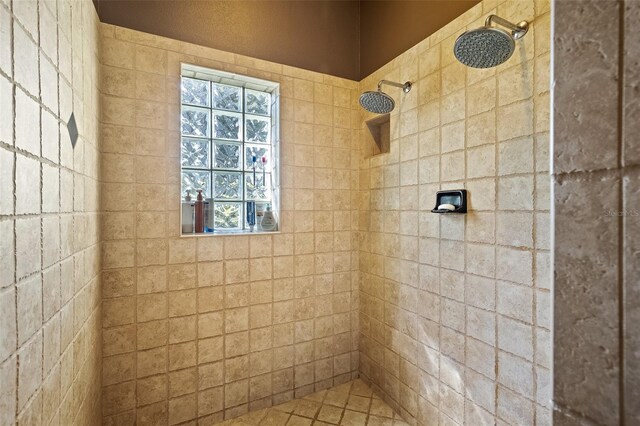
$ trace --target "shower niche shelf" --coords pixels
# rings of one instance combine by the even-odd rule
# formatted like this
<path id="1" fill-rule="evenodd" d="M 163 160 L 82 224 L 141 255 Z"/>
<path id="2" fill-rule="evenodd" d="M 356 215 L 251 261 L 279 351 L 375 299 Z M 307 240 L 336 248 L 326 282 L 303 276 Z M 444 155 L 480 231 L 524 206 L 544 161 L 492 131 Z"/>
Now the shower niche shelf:
<path id="1" fill-rule="evenodd" d="M 371 119 L 366 122 L 369 132 L 369 144 L 371 147 L 371 155 L 375 156 L 376 155 L 390 152 L 390 114 L 384 114 Z"/>
<path id="2" fill-rule="evenodd" d="M 467 213 L 467 191 L 463 189 L 458 190 L 438 191 L 436 194 L 436 206 L 430 212 L 443 214 L 456 213 Z M 441 208 L 444 205 L 449 205 L 453 206 L 453 209 Z"/>

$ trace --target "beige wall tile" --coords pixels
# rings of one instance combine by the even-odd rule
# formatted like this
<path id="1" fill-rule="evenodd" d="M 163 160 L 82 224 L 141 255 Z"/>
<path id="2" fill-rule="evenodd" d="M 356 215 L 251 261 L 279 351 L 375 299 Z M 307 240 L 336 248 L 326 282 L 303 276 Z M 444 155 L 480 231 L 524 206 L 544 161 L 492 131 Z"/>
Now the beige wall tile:
<path id="1" fill-rule="evenodd" d="M 128 98 L 133 97 L 136 89 L 136 73 L 130 70 L 108 66 L 101 66 L 101 78 L 102 76 L 101 86 L 102 92 L 109 95 Z"/>
<path id="2" fill-rule="evenodd" d="M 117 268 L 130 267 L 134 265 L 134 244 L 132 240 L 127 240 L 125 241 L 115 241 L 105 242 L 103 245 L 103 266 L 106 268 Z"/>
<path id="3" fill-rule="evenodd" d="M 0 184 L 2 185 L 0 191 L 0 211 L 3 214 L 10 214 L 14 212 L 14 192 L 15 184 L 13 178 L 13 174 L 15 162 L 15 156 L 10 151 L 2 150 L 0 153 L 0 163 L 2 166 L 2 171 L 0 171 Z"/>
<path id="4" fill-rule="evenodd" d="M 513 177 L 504 177 L 499 179 L 497 187 L 498 203 L 498 208 L 502 210 L 533 210 L 533 176 L 515 176 Z"/>
<path id="5" fill-rule="evenodd" d="M 110 329 L 106 329 L 103 333 L 103 351 L 105 355 L 117 354 L 132 351 L 135 349 L 135 337 L 136 333 L 135 326 L 128 325 L 128 326 L 115 327 Z"/>
<path id="6" fill-rule="evenodd" d="M 42 382 L 42 336 L 39 332 L 28 342 L 22 347 L 18 353 L 18 362 L 20 366 L 18 373 L 18 388 L 17 397 L 18 411 L 21 411 L 26 405 L 29 399 L 36 393 Z"/>
<path id="7" fill-rule="evenodd" d="M 497 413 L 500 417 L 505 419 L 510 422 L 526 424 L 533 421 L 533 406 L 531 402 L 515 393 L 508 390 L 502 387 L 498 387 L 497 407 L 498 407 Z"/>
<path id="8" fill-rule="evenodd" d="M 528 251 L 499 247 L 496 250 L 496 278 L 503 279 L 523 284 L 531 285 L 532 281 L 532 253 Z"/>
<path id="9" fill-rule="evenodd" d="M 33 40 L 38 38 L 37 35 L 33 36 L 29 34 L 19 25 L 13 25 L 13 43 L 14 77 L 16 82 L 29 92 L 32 96 L 37 97 L 39 93 L 38 53 L 38 46 Z M 37 17 L 36 19 L 36 27 L 37 25 Z"/>
<path id="10" fill-rule="evenodd" d="M 220 310 L 224 308 L 224 289 L 220 287 L 215 287 L 213 288 L 206 288 L 198 290 L 198 311 L 201 313 L 211 311 L 215 311 Z"/>
<path id="11" fill-rule="evenodd" d="M 42 327 L 42 280 L 40 276 L 33 276 L 19 283 L 17 287 L 17 321 L 18 345 L 21 346 L 37 331 Z"/>
<path id="12" fill-rule="evenodd" d="M 168 355 L 166 347 L 162 347 L 143 351 L 138 351 L 136 354 L 136 370 L 138 378 L 166 372 Z"/>
<path id="13" fill-rule="evenodd" d="M 102 45 L 102 49 L 101 62 L 106 65 L 132 69 L 134 65 L 135 51 L 135 45 L 124 41 L 112 38 L 103 37 L 101 41 Z"/>
<path id="14" fill-rule="evenodd" d="M 508 246 L 532 248 L 534 237 L 533 225 L 534 221 L 533 214 L 524 212 L 498 212 L 496 215 L 496 240 L 498 244 Z"/>
<path id="15" fill-rule="evenodd" d="M 499 143 L 498 154 L 498 169 L 499 175 L 504 175 L 520 173 L 532 173 L 534 161 L 533 148 L 533 139 L 529 136 L 528 138 Z"/>
<path id="16" fill-rule="evenodd" d="M 554 172 L 566 172 L 576 170 L 590 170 L 616 167 L 617 159 L 618 136 L 611 126 L 617 119 L 616 105 L 618 105 L 617 84 L 619 46 L 620 38 L 618 34 L 619 14 L 618 5 L 612 5 L 596 11 L 595 4 L 590 3 L 585 10 L 583 23 L 589 22 L 597 15 L 601 18 L 606 18 L 607 26 L 603 26 L 598 32 L 599 44 L 611 53 L 605 58 L 597 57 L 597 51 L 581 44 L 582 34 L 588 28 L 583 25 L 576 29 L 576 37 L 566 44 L 557 52 L 558 60 L 554 62 L 554 67 L 560 75 L 556 83 L 567 85 L 558 94 L 568 108 L 572 108 L 572 113 L 561 117 L 557 115 L 554 124 L 556 132 L 555 137 L 561 143 L 555 150 Z M 592 87 L 604 94 L 598 102 L 598 109 L 591 109 L 590 102 L 582 103 L 569 100 L 578 87 Z M 558 28 L 573 17 L 575 12 L 565 5 L 558 8 L 559 15 L 553 27 Z M 586 129 L 579 124 L 577 117 L 580 117 L 580 123 L 589 122 L 589 137 L 574 143 L 568 143 L 569 138 L 574 139 Z M 575 70 L 588 68 L 595 71 L 588 76 L 576 77 Z M 591 144 L 591 138 L 600 141 Z M 583 155 L 588 150 L 590 155 Z"/>
<path id="17" fill-rule="evenodd" d="M 0 17 L 3 29 L 1 34 L 0 55 L 0 67 L 8 76 L 12 77 L 12 43 L 11 36 L 12 32 L 11 25 L 12 24 L 11 19 L 10 12 L 3 8 L 0 13 Z"/>
<path id="18" fill-rule="evenodd" d="M 204 391 L 198 393 L 198 406 L 197 410 L 199 416 L 201 416 L 217 412 L 221 412 L 223 408 L 223 387 L 218 387 L 216 388 L 208 389 Z"/>
<path id="19" fill-rule="evenodd" d="M 497 281 L 497 312 L 503 315 L 511 317 L 530 324 L 533 322 L 533 289 L 501 281 Z M 544 300 L 539 300 L 541 305 Z"/>
<path id="20" fill-rule="evenodd" d="M 135 101 L 131 99 L 127 99 L 104 95 L 101 97 L 102 101 L 102 116 L 103 122 L 110 124 L 130 126 L 134 124 L 135 116 L 134 112 L 135 110 Z"/>
<path id="21" fill-rule="evenodd" d="M 3 361 L 9 357 L 17 347 L 16 313 L 15 298 L 15 291 L 12 287 L 3 291 L 0 295 L 0 304 L 3 309 L 1 310 L 7 314 L 2 317 L 0 331 L 2 336 L 0 350 L 0 357 Z"/>
<path id="22" fill-rule="evenodd" d="M 607 323 L 607 327 L 596 326 L 598 330 L 598 344 L 611 349 L 597 357 L 590 347 L 595 340 L 574 340 L 571 353 L 592 353 L 589 363 L 595 369 L 575 391 L 579 393 L 599 393 L 606 389 L 610 390 L 600 398 L 607 399 L 612 413 L 616 413 L 616 405 L 619 399 L 618 389 L 611 384 L 618 381 L 617 365 L 615 360 L 618 356 L 617 317 L 618 295 L 608 283 L 618 281 L 617 268 L 609 267 L 621 261 L 615 256 L 619 231 L 619 222 L 601 213 L 610 205 L 619 205 L 618 192 L 610 190 L 621 184 L 616 176 L 611 176 L 596 179 L 570 180 L 562 183 L 554 182 L 556 216 L 554 256 L 555 285 L 560 285 L 564 292 L 555 291 L 554 295 L 557 303 L 571 308 L 554 317 L 555 342 L 563 334 L 560 330 L 561 324 L 566 324 L 586 309 L 591 312 L 598 307 L 598 318 Z M 575 377 L 575 368 L 584 368 L 568 355 L 569 346 L 557 343 L 556 361 L 568 369 L 556 374 L 561 383 L 574 383 L 568 376 Z M 586 406 L 556 386 L 554 398 L 562 404 L 570 406 L 592 417 L 604 418 L 601 404 Z M 597 282 L 587 294 L 577 290 L 596 278 Z M 579 202 L 567 202 L 577 191 L 584 195 Z M 595 366 L 604 362 L 611 364 L 612 368 L 605 371 Z M 583 240 L 581 235 L 600 235 L 597 240 Z M 597 295 L 599 302 L 595 305 L 590 299 Z M 570 333 L 580 333 L 573 328 Z M 565 219 L 572 216 L 571 223 Z"/>
<path id="23" fill-rule="evenodd" d="M 15 162 L 16 166 L 15 171 L 16 175 L 15 180 L 16 199 L 15 204 L 16 214 L 27 214 L 40 213 L 41 207 L 39 196 L 40 191 L 37 183 L 40 179 L 40 163 L 23 155 L 17 154 Z M 39 152 L 39 147 L 36 148 Z"/>
<path id="24" fill-rule="evenodd" d="M 638 223 L 632 218 L 627 218 L 624 223 L 628 230 L 625 236 L 625 252 L 624 256 L 625 268 L 625 304 L 624 311 L 626 328 L 638 315 L 638 310 L 635 306 L 638 294 L 633 289 L 633 277 L 637 268 L 636 255 L 633 254 L 637 245 L 634 241 L 633 235 L 637 232 Z M 630 333 L 625 338 L 624 362 L 627 367 L 627 371 L 625 379 L 626 388 L 630 390 L 624 394 L 625 402 L 634 400 L 637 394 L 634 383 L 637 383 L 637 374 L 634 373 L 638 364 L 638 358 L 633 355 L 633 350 L 638 347 L 638 338 L 637 334 Z M 636 204 L 638 199 L 638 176 L 631 174 L 626 176 L 623 182 L 624 194 L 624 207 L 627 209 Z M 636 409 L 631 408 L 625 415 L 626 419 L 636 419 L 639 415 Z M 543 311 L 539 314 L 545 318 L 550 317 L 552 313 Z M 637 18 L 637 7 L 635 15 Z"/>
<path id="25" fill-rule="evenodd" d="M 129 353 L 130 354 L 117 355 L 112 357 L 108 357 L 103 360 L 103 368 L 102 372 L 103 382 L 105 385 L 109 385 L 126 381 L 131 380 L 135 378 L 135 354 Z"/>
<path id="26" fill-rule="evenodd" d="M 203 339 L 198 340 L 198 363 L 206 363 L 221 360 L 224 356 L 222 347 L 223 337 L 213 337 L 215 338 Z M 225 340 L 225 350 L 229 350 L 230 356 L 238 355 L 246 352 L 246 348 L 243 348 L 243 342 L 246 347 L 247 339 L 247 335 L 240 333 L 242 335 L 228 336 L 228 344 L 226 337 Z"/>
<path id="27" fill-rule="evenodd" d="M 136 398 L 139 406 L 165 400 L 167 398 L 168 388 L 168 380 L 166 375 L 160 375 L 139 379 L 137 381 Z M 145 416 L 149 413 L 143 412 Z"/>
<path id="28" fill-rule="evenodd" d="M 151 321 L 144 323 L 137 324 L 137 347 L 141 350 L 149 349 L 159 347 L 167 344 L 169 332 L 168 321 L 164 320 L 159 320 L 155 321 Z"/>

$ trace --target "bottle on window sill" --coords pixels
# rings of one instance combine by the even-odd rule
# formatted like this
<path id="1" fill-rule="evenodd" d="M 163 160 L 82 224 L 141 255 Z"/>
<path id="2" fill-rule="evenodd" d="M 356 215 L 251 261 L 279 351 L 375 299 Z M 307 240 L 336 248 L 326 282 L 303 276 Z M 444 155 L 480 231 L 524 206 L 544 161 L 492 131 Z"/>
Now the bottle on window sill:
<path id="1" fill-rule="evenodd" d="M 257 202 L 256 209 L 256 228 L 258 231 L 262 231 L 262 220 L 264 216 L 264 204 L 258 203 Z"/>
<path id="2" fill-rule="evenodd" d="M 214 217 L 213 206 L 214 206 L 212 197 L 205 199 L 205 227 L 204 232 L 209 233 L 214 232 Z"/>
<path id="3" fill-rule="evenodd" d="M 261 227 L 263 231 L 273 231 L 276 229 L 277 225 L 276 219 L 270 204 L 267 204 L 266 209 L 262 218 Z"/>
<path id="4" fill-rule="evenodd" d="M 182 203 L 182 234 L 190 234 L 194 232 L 194 207 L 192 201 L 186 201 Z"/>
<path id="5" fill-rule="evenodd" d="M 256 205 L 255 201 L 250 201 L 246 202 L 246 214 L 247 224 L 249 225 L 250 231 L 250 232 L 254 232 L 254 228 L 256 223 Z"/>
<path id="6" fill-rule="evenodd" d="M 204 233 L 204 225 L 205 221 L 204 214 L 204 200 L 202 194 L 202 190 L 198 190 L 198 193 L 195 204 L 195 233 Z"/>

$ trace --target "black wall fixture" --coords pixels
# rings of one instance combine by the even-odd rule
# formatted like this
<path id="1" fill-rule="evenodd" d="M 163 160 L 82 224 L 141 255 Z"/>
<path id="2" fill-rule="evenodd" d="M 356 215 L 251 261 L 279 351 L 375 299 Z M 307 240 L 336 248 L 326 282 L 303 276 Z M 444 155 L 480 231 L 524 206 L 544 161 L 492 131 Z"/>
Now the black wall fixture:
<path id="1" fill-rule="evenodd" d="M 438 191 L 436 194 L 436 205 L 431 211 L 434 213 L 467 213 L 467 191 L 463 189 L 458 190 Z M 443 208 L 443 206 L 448 206 L 450 208 Z M 450 209 L 452 205 L 454 209 Z"/>

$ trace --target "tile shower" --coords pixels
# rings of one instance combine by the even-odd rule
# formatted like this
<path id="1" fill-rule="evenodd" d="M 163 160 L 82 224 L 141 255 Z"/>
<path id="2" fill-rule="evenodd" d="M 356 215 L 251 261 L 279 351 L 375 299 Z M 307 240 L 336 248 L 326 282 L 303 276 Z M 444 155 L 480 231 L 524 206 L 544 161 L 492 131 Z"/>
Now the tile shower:
<path id="1" fill-rule="evenodd" d="M 550 420 L 549 122 L 549 3 L 543 0 L 484 1 L 358 83 L 352 81 L 99 23 L 91 2 L 1 2 L 0 7 L 0 82 L 2 123 L 16 121 L 0 131 L 0 241 L 3 252 L 18 252 L 0 259 L 0 309 L 10 315 L 0 318 L 0 380 L 13 385 L 0 389 L 0 423 L 22 422 L 68 424 L 212 424 L 242 416 L 249 425 L 273 417 L 278 421 L 345 423 L 393 424 L 549 424 Z M 270 235 L 180 237 L 180 72 L 182 62 L 280 83 L 281 183 L 280 232 Z M 454 39 L 465 30 L 480 26 L 491 12 L 513 21 L 528 19 L 533 25 L 508 63 L 483 71 L 463 67 L 451 54 Z M 391 153 L 373 156 L 365 121 L 373 117 L 358 106 L 358 95 L 383 79 L 414 82 L 411 93 L 396 96 L 396 109 L 391 113 Z M 437 190 L 466 188 L 470 195 L 468 215 L 432 215 Z M 64 124 L 73 109 L 80 122 L 80 143 L 72 152 Z M 40 138 L 28 132 L 39 107 L 42 111 Z M 32 202 L 16 194 L 31 194 L 29 184 L 42 180 Z M 42 245 L 42 256 L 31 260 L 29 247 Z M 330 404 L 331 391 L 346 399 L 343 405 Z M 41 53 L 34 65 L 24 52 Z M 28 229 L 41 228 L 36 241 Z M 24 299 L 42 301 L 35 305 L 19 303 Z"/>

